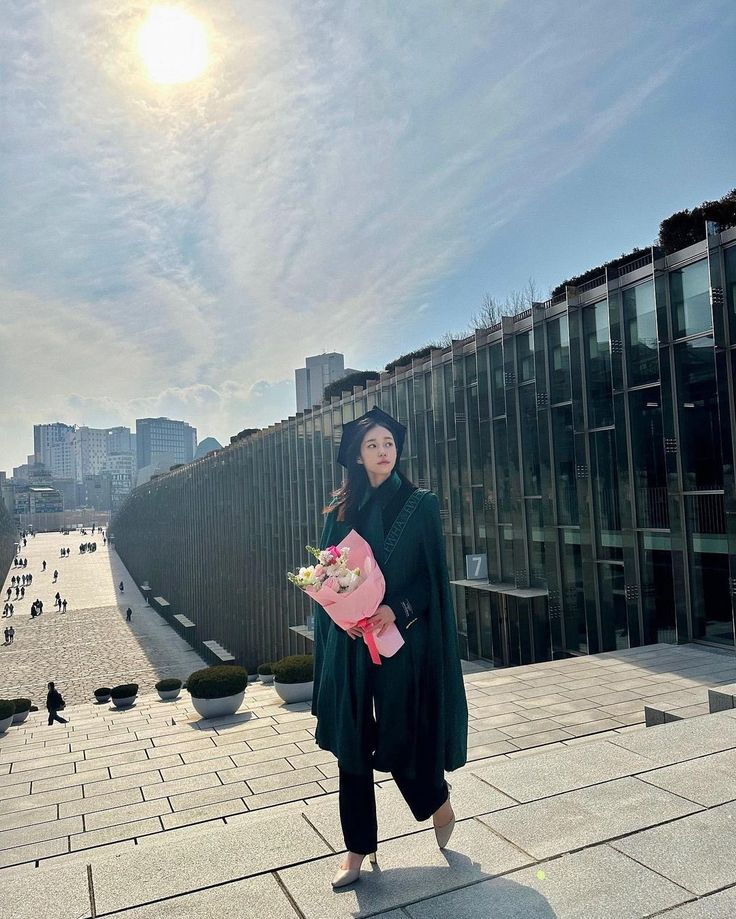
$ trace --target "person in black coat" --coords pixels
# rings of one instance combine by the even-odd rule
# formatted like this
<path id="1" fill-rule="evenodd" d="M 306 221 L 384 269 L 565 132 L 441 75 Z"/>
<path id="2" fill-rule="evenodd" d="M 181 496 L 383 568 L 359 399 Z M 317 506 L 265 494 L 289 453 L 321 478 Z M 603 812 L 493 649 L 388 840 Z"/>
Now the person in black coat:
<path id="1" fill-rule="evenodd" d="M 46 706 L 49 713 L 48 724 L 50 727 L 55 720 L 64 724 L 68 723 L 68 719 L 62 717 L 57 713 L 65 707 L 65 703 L 60 693 L 55 688 L 54 682 L 49 682 Z"/>

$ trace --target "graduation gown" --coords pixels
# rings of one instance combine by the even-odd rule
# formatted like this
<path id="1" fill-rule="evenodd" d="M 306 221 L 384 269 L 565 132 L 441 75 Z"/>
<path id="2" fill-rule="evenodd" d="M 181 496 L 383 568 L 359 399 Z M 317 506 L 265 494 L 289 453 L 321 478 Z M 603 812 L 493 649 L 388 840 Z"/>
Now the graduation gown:
<path id="1" fill-rule="evenodd" d="M 316 743 L 335 754 L 342 770 L 358 774 L 370 771 L 399 772 L 412 779 L 421 775 L 439 785 L 445 772 L 460 768 L 467 760 L 467 706 L 461 668 L 456 626 L 437 497 L 430 492 L 407 484 L 394 472 L 378 489 L 369 488 L 354 521 L 339 522 L 333 509 L 327 516 L 319 548 L 339 543 L 353 527 L 369 542 L 386 581 L 384 603 L 392 608 L 405 644 L 392 658 L 383 658 L 380 666 L 372 664 L 365 641 L 349 637 L 315 602 L 314 619 L 314 686 L 311 711 L 317 718 Z"/>

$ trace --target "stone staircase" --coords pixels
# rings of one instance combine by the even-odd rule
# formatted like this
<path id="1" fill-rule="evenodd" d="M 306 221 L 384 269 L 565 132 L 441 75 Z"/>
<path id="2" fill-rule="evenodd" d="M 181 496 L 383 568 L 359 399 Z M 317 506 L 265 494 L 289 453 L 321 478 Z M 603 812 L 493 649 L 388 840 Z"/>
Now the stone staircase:
<path id="1" fill-rule="evenodd" d="M 315 746 L 309 704 L 284 706 L 271 687 L 251 683 L 242 710 L 232 717 L 204 721 L 192 710 L 187 693 L 167 704 L 145 693 L 129 711 L 88 702 L 68 707 L 69 725 L 48 725 L 41 711 L 0 738 L 0 916 L 15 919 L 81 919 L 113 915 L 127 919 L 197 919 L 228 911 L 240 916 L 315 919 L 354 916 L 473 919 L 479 916 L 587 919 L 665 915 L 674 919 L 736 915 L 736 782 L 736 709 L 644 730 L 641 722 L 546 743 L 550 730 L 520 734 L 517 738 L 542 737 L 541 743 L 502 751 L 487 734 L 502 728 L 485 723 L 499 705 L 516 705 L 520 717 L 504 726 L 534 725 L 534 714 L 553 705 L 549 681 L 572 692 L 593 666 L 622 682 L 634 660 L 646 661 L 651 674 L 667 675 L 653 650 L 580 660 L 505 671 L 466 672 L 465 680 L 471 713 L 471 761 L 451 776 L 453 804 L 458 821 L 449 849 L 438 851 L 430 822 L 416 824 L 389 775 L 376 773 L 380 835 L 378 864 L 354 886 L 333 893 L 329 883 L 343 849 L 336 796 L 335 758 Z M 673 649 L 663 648 L 660 662 L 671 665 Z"/>

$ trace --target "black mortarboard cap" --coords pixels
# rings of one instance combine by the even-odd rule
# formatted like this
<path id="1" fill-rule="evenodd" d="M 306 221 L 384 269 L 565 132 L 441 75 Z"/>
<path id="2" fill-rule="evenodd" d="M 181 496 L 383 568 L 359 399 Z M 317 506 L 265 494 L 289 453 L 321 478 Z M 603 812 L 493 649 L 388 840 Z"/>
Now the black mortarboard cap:
<path id="1" fill-rule="evenodd" d="M 406 427 L 378 407 L 375 407 L 359 418 L 347 423 L 343 427 L 343 431 L 337 459 L 339 464 L 346 468 L 348 464 L 347 458 L 350 447 L 356 436 L 363 436 L 357 424 L 368 417 L 374 424 L 384 426 L 393 433 L 397 452 L 397 463 L 402 452 L 406 434 Z"/>

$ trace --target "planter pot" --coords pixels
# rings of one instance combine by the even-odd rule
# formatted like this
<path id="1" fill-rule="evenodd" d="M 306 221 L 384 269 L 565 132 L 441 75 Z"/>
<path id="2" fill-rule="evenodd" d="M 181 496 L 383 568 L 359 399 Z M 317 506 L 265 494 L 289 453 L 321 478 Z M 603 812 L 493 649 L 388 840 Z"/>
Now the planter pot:
<path id="1" fill-rule="evenodd" d="M 31 710 L 26 710 L 24 711 L 15 713 L 12 720 L 12 724 L 19 724 L 25 722 Z"/>
<path id="2" fill-rule="evenodd" d="M 6 718 L 0 720 L 0 735 L 6 732 L 12 724 L 14 716 L 11 715 Z"/>
<path id="3" fill-rule="evenodd" d="M 177 699 L 181 691 L 181 687 L 176 689 L 168 690 L 157 690 L 158 693 L 161 700 L 165 701 Z"/>
<path id="4" fill-rule="evenodd" d="M 274 681 L 274 674 L 270 674 L 266 675 L 260 675 L 259 678 L 262 683 L 266 685 L 271 685 Z"/>
<path id="5" fill-rule="evenodd" d="M 211 699 L 202 699 L 191 696 L 192 705 L 202 718 L 211 718 L 235 714 L 239 708 L 244 698 L 244 690 L 240 692 L 230 696 Z"/>
<path id="6" fill-rule="evenodd" d="M 257 673 L 255 674 L 249 674 L 248 677 L 248 683 L 252 683 L 258 680 L 258 675 Z"/>
<path id="7" fill-rule="evenodd" d="M 275 681 L 273 685 L 277 693 L 285 703 L 291 703 L 302 702 L 311 700 L 313 691 L 313 681 L 298 683 L 282 683 Z"/>
<path id="8" fill-rule="evenodd" d="M 117 708 L 123 708 L 131 706 L 135 701 L 136 695 L 120 698 L 112 698 L 113 705 Z"/>
<path id="9" fill-rule="evenodd" d="M 108 694 L 106 695 L 95 695 L 95 698 L 98 703 L 103 704 L 110 702 L 110 695 Z"/>

